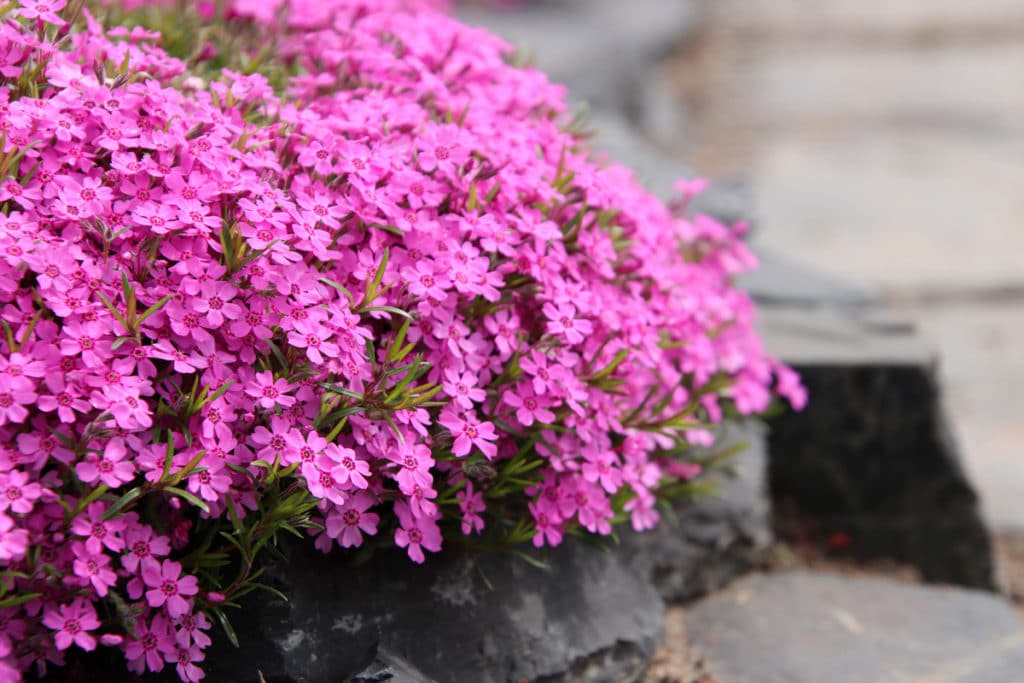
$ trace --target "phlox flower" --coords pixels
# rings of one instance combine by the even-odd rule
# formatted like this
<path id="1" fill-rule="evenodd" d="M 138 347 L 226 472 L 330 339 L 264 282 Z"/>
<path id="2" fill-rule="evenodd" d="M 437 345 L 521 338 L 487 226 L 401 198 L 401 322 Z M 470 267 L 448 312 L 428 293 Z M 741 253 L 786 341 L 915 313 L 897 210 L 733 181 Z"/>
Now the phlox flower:
<path id="1" fill-rule="evenodd" d="M 111 488 L 115 488 L 132 480 L 135 475 L 135 468 L 130 460 L 125 459 L 128 455 L 124 440 L 119 438 L 113 438 L 105 445 L 102 454 L 89 453 L 85 459 L 76 465 L 75 470 L 80 479 L 87 483 L 93 483 L 99 480 Z"/>
<path id="2" fill-rule="evenodd" d="M 333 444 L 329 444 L 325 447 L 324 454 L 335 464 L 331 471 L 334 478 L 341 485 L 349 484 L 358 489 L 366 489 L 369 484 L 367 478 L 371 476 L 370 463 L 357 457 L 355 451 Z"/>
<path id="3" fill-rule="evenodd" d="M 581 343 L 585 337 L 593 332 L 593 326 L 591 322 L 582 318 L 577 318 L 577 310 L 572 304 L 566 303 L 552 304 L 547 302 L 543 307 L 543 313 L 548 319 L 546 330 L 551 334 L 563 336 L 569 343 L 576 344 Z"/>
<path id="4" fill-rule="evenodd" d="M 117 576 L 110 566 L 110 556 L 104 553 L 95 554 L 88 551 L 83 543 L 75 541 L 72 545 L 72 551 L 75 557 L 73 568 L 75 576 L 88 584 L 95 590 L 97 595 L 101 597 L 106 596 L 109 589 L 117 581 Z"/>
<path id="5" fill-rule="evenodd" d="M 129 572 L 136 573 L 140 565 L 159 567 L 160 562 L 159 558 L 167 555 L 171 551 L 169 539 L 164 536 L 158 535 L 147 525 L 134 523 L 130 525 L 125 533 L 126 553 L 121 556 L 121 565 Z"/>
<path id="6" fill-rule="evenodd" d="M 325 525 L 327 534 L 330 538 L 337 539 L 342 547 L 357 547 L 361 545 L 363 534 L 376 535 L 379 521 L 379 514 L 367 511 L 376 503 L 368 493 L 360 492 L 349 497 L 344 504 L 335 508 L 327 515 Z"/>
<path id="7" fill-rule="evenodd" d="M 287 380 L 283 378 L 275 380 L 272 372 L 266 371 L 255 374 L 252 384 L 245 389 L 245 393 L 257 400 L 257 404 L 266 409 L 272 409 L 278 406 L 287 407 L 295 404 L 295 397 L 288 395 L 292 388 Z"/>
<path id="8" fill-rule="evenodd" d="M 14 520 L 4 513 L 0 511 L 0 560 L 10 561 L 24 556 L 28 543 L 28 533 L 26 529 L 18 528 Z"/>
<path id="9" fill-rule="evenodd" d="M 66 650 L 73 644 L 86 651 L 93 651 L 96 647 L 98 640 L 88 632 L 99 628 L 100 623 L 92 604 L 81 598 L 77 598 L 70 603 L 46 607 L 43 612 L 42 624 L 55 632 L 54 641 L 58 650 Z"/>
<path id="10" fill-rule="evenodd" d="M 546 407 L 547 402 L 544 398 L 533 393 L 532 389 L 528 388 L 519 392 L 507 392 L 502 399 L 515 410 L 517 420 L 524 426 L 531 426 L 535 421 L 545 424 L 549 424 L 555 421 L 555 414 Z"/>
<path id="11" fill-rule="evenodd" d="M 168 620 L 163 614 L 155 613 L 148 622 L 144 618 L 136 622 L 135 632 L 130 634 L 125 646 L 125 656 L 129 663 L 129 669 L 137 674 L 142 674 L 147 670 L 153 672 L 160 672 L 167 661 L 176 661 L 176 642 Z M 173 659 L 167 660 L 167 656 L 173 656 Z"/>
<path id="12" fill-rule="evenodd" d="M 142 565 L 142 577 L 145 584 L 149 589 L 145 594 L 147 604 L 154 608 L 165 607 L 169 616 L 174 617 L 181 617 L 191 610 L 189 596 L 195 595 L 198 591 L 198 582 L 196 577 L 188 575 L 182 576 L 182 568 L 180 563 L 165 559 L 159 566 L 152 564 Z"/>
<path id="13" fill-rule="evenodd" d="M 399 547 L 406 548 L 409 557 L 418 564 L 422 564 L 425 560 L 424 549 L 434 552 L 439 552 L 441 548 L 441 533 L 435 521 L 425 517 L 416 517 L 407 503 L 399 501 L 395 503 L 394 510 L 401 526 L 395 531 L 395 542 Z"/>
<path id="14" fill-rule="evenodd" d="M 498 438 L 493 423 L 480 421 L 472 412 L 457 414 L 454 410 L 446 409 L 441 415 L 438 422 L 450 431 L 454 439 L 452 451 L 453 455 L 462 456 L 467 455 L 475 445 L 487 458 L 494 458 L 497 454 L 497 447 L 493 442 Z"/>
<path id="15" fill-rule="evenodd" d="M 43 491 L 42 486 L 31 478 L 27 473 L 15 469 L 4 473 L 0 473 L 0 512 L 9 511 L 20 514 L 28 514 L 32 509 L 36 500 L 41 496 Z"/>

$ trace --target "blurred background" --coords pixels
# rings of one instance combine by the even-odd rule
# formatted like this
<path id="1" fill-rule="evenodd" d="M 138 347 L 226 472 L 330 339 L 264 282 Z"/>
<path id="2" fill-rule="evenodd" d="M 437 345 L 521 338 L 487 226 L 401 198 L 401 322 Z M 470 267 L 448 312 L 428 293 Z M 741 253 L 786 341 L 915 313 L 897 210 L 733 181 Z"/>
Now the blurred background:
<path id="1" fill-rule="evenodd" d="M 648 185 L 663 195 L 672 179 L 688 171 L 720 182 L 712 201 L 718 215 L 754 218 L 753 242 L 767 255 L 835 277 L 843 297 L 876 299 L 901 320 L 913 321 L 925 342 L 935 347 L 944 406 L 969 476 L 980 493 L 984 515 L 996 532 L 1024 531 L 1024 317 L 1024 4 L 1020 0 L 526 0 L 461 4 L 458 13 L 469 23 L 486 26 L 525 50 L 554 79 L 568 84 L 571 101 L 587 104 L 599 141 L 613 156 L 637 168 Z"/>

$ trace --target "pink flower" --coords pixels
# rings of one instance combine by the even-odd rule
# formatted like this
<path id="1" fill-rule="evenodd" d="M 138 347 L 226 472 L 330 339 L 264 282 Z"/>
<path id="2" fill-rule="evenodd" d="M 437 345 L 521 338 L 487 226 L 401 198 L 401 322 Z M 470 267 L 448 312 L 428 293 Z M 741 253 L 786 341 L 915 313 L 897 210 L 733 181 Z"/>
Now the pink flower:
<path id="1" fill-rule="evenodd" d="M 182 568 L 179 563 L 169 560 L 164 560 L 159 567 L 155 565 L 142 565 L 142 577 L 148 589 L 145 594 L 147 602 L 151 607 L 160 607 L 166 605 L 167 613 L 172 617 L 180 617 L 191 611 L 191 605 L 187 597 L 194 595 L 198 592 L 198 580 L 193 576 L 181 576 Z"/>
<path id="2" fill-rule="evenodd" d="M 577 312 L 573 304 L 565 303 L 554 304 L 548 303 L 543 306 L 544 315 L 549 319 L 546 328 L 549 333 L 558 336 L 564 336 L 569 343 L 576 344 L 582 343 L 585 337 L 593 332 L 593 325 L 588 321 L 581 318 L 576 318 Z"/>
<path id="3" fill-rule="evenodd" d="M 193 309 L 198 313 L 204 315 L 205 325 L 210 328 L 217 328 L 223 325 L 226 319 L 234 320 L 242 316 L 242 308 L 231 300 L 237 295 L 236 287 L 224 282 L 208 282 L 202 284 L 199 295 L 193 301 Z"/>
<path id="4" fill-rule="evenodd" d="M 21 514 L 27 514 L 31 512 L 35 502 L 42 494 L 43 490 L 41 485 L 32 479 L 24 472 L 17 470 L 12 470 L 7 474 L 0 473 L 0 512 L 10 511 Z"/>
<path id="5" fill-rule="evenodd" d="M 596 453 L 585 450 L 586 462 L 582 465 L 581 472 L 585 480 L 592 483 L 599 483 L 609 495 L 615 493 L 622 484 L 623 478 L 621 470 L 614 454 L 608 451 Z"/>
<path id="6" fill-rule="evenodd" d="M 544 406 L 548 403 L 541 397 L 534 394 L 531 389 L 526 389 L 522 394 L 511 392 L 505 394 L 503 398 L 506 403 L 516 409 L 516 419 L 524 426 L 531 426 L 535 421 L 545 424 L 549 424 L 555 422 L 555 414 Z"/>
<path id="7" fill-rule="evenodd" d="M 275 380 L 272 372 L 268 371 L 257 373 L 252 384 L 245 389 L 246 394 L 257 399 L 257 404 L 266 409 L 272 409 L 278 406 L 287 407 L 295 404 L 296 399 L 288 394 L 291 390 L 291 385 L 283 378 Z"/>
<path id="8" fill-rule="evenodd" d="M 459 502 L 460 509 L 462 513 L 461 528 L 463 534 L 480 533 L 484 527 L 484 519 L 478 514 L 487 508 L 483 498 L 483 492 L 475 491 L 472 481 L 467 481 L 465 487 L 456 494 L 456 498 Z"/>
<path id="9" fill-rule="evenodd" d="M 486 391 L 477 387 L 477 379 L 472 373 L 466 372 L 461 373 L 449 368 L 445 373 L 445 379 L 443 386 L 446 393 L 453 398 L 454 402 L 464 409 L 468 410 L 473 408 L 474 403 L 482 402 L 486 397 Z"/>
<path id="10" fill-rule="evenodd" d="M 88 632 L 99 628 L 100 624 L 92 605 L 82 598 L 77 598 L 69 604 L 64 604 L 53 606 L 47 606 L 44 610 L 42 620 L 43 625 L 56 632 L 54 636 L 54 641 L 58 650 L 66 650 L 73 644 L 86 651 L 90 651 L 96 648 L 97 640 Z"/>
<path id="11" fill-rule="evenodd" d="M 144 619 L 136 622 L 135 633 L 130 635 L 125 646 L 125 657 L 130 663 L 129 668 L 137 674 L 141 674 L 146 670 L 157 672 L 162 670 L 169 655 L 176 655 L 176 643 L 171 631 L 169 622 L 165 616 L 160 613 L 153 615 L 148 625 Z"/>
<path id="12" fill-rule="evenodd" d="M 321 364 L 325 362 L 325 357 L 334 358 L 339 355 L 339 349 L 337 345 L 327 340 L 332 336 L 331 332 L 318 325 L 301 322 L 296 324 L 294 331 L 288 333 L 288 343 L 297 348 L 306 349 L 307 358 L 314 363 Z"/>
<path id="13" fill-rule="evenodd" d="M 399 547 L 406 548 L 409 556 L 416 564 L 421 564 L 425 561 L 424 548 L 433 552 L 439 552 L 441 548 L 441 533 L 435 521 L 424 517 L 415 517 L 407 504 L 402 502 L 396 502 L 394 507 L 395 513 L 399 520 L 401 527 L 395 531 L 395 542 Z"/>
<path id="14" fill-rule="evenodd" d="M 534 546 L 539 548 L 545 544 L 555 546 L 561 544 L 563 532 L 559 517 L 555 508 L 544 499 L 542 499 L 534 503 L 529 503 L 528 507 L 533 518 L 536 529 L 532 542 Z"/>
<path id="15" fill-rule="evenodd" d="M 104 448 L 102 457 L 90 452 L 86 459 L 77 464 L 75 470 L 80 479 L 87 483 L 93 483 L 99 480 L 113 489 L 132 480 L 135 475 L 135 469 L 132 462 L 125 460 L 127 453 L 123 439 L 115 438 L 108 442 Z"/>
<path id="16" fill-rule="evenodd" d="M 325 526 L 327 535 L 331 538 L 338 539 L 339 544 L 343 547 L 359 547 L 362 542 L 362 534 L 375 535 L 379 521 L 379 515 L 368 511 L 374 502 L 369 494 L 361 492 L 348 498 L 344 505 L 333 510 L 326 518 Z"/>
<path id="17" fill-rule="evenodd" d="M 452 453 L 458 456 L 466 456 L 475 445 L 487 458 L 494 458 L 497 454 L 497 446 L 492 442 L 498 438 L 497 434 L 492 423 L 479 421 L 473 413 L 465 413 L 458 415 L 451 410 L 444 410 L 438 422 L 449 430 L 454 438 Z"/>
<path id="18" fill-rule="evenodd" d="M 181 680 L 191 683 L 195 683 L 201 680 L 205 675 L 202 669 L 196 666 L 195 662 L 203 661 L 205 655 L 197 645 L 193 644 L 188 646 L 177 645 L 174 660 L 176 664 L 176 669 Z"/>
<path id="19" fill-rule="evenodd" d="M 110 567 L 110 557 L 104 553 L 96 554 L 88 552 L 83 543 L 75 541 L 72 545 L 72 551 L 75 557 L 73 568 L 75 576 L 90 584 L 100 597 L 106 596 L 109 588 L 114 585 L 117 579 L 117 575 Z"/>
<path id="20" fill-rule="evenodd" d="M 139 565 L 159 567 L 160 563 L 159 557 L 167 555 L 171 551 L 169 539 L 164 536 L 156 535 L 150 526 L 139 524 L 130 525 L 125 533 L 126 548 L 128 552 L 121 557 L 121 564 L 127 570 L 133 573 L 137 572 Z"/>
<path id="21" fill-rule="evenodd" d="M 430 487 L 433 481 L 430 469 L 435 463 L 430 453 L 430 449 L 423 445 L 407 446 L 392 457 L 400 466 L 396 476 L 400 488 L 406 495 L 411 495 L 416 486 L 425 487 Z"/>
<path id="22" fill-rule="evenodd" d="M 366 489 L 368 485 L 367 477 L 371 476 L 370 464 L 366 461 L 357 458 L 355 452 L 351 449 L 341 447 L 334 444 L 328 444 L 325 448 L 325 455 L 336 464 L 331 471 L 334 478 L 339 484 L 344 485 L 349 483 L 353 486 L 360 489 Z"/>
<path id="23" fill-rule="evenodd" d="M 27 19 L 37 19 L 44 22 L 56 25 L 63 25 L 66 23 L 57 13 L 64 8 L 66 4 L 66 0 L 19 0 L 20 8 L 16 10 L 17 14 Z"/>
<path id="24" fill-rule="evenodd" d="M 24 556 L 28 545 L 28 530 L 16 527 L 15 521 L 5 514 L 0 512 L 0 560 L 7 561 L 16 560 Z"/>
<path id="25" fill-rule="evenodd" d="M 106 548 L 115 552 L 121 551 L 125 546 L 122 534 L 126 526 L 126 519 L 115 517 L 108 520 L 102 519 L 110 505 L 100 501 L 96 501 L 87 506 L 85 512 L 76 516 L 72 522 L 71 527 L 72 532 L 86 539 L 85 546 L 90 553 L 99 554 Z"/>

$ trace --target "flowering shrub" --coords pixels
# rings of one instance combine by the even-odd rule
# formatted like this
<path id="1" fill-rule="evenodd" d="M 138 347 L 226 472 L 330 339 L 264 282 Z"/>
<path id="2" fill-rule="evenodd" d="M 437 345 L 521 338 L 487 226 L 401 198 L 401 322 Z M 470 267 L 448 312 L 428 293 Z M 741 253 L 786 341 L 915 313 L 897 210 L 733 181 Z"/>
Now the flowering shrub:
<path id="1" fill-rule="evenodd" d="M 63 662 L 68 649 L 119 648 L 133 673 L 175 667 L 182 680 L 198 681 L 213 619 L 233 638 L 224 609 L 260 586 L 258 554 L 275 549 L 283 532 L 313 536 L 319 549 L 397 544 L 417 563 L 447 542 L 485 548 L 559 544 L 567 532 L 606 534 L 621 520 L 641 531 L 657 523 L 657 498 L 676 492 L 700 470 L 688 457 L 693 444 L 707 444 L 724 412 L 755 413 L 766 409 L 774 391 L 798 405 L 805 399 L 795 374 L 766 355 L 751 328 L 751 300 L 730 284 L 734 274 L 755 264 L 735 228 L 683 212 L 702 182 L 681 182 L 678 202 L 668 208 L 641 189 L 627 169 L 594 161 L 564 110 L 562 89 L 534 70 L 512 67 L 507 44 L 448 18 L 423 1 L 255 0 L 198 3 L 184 15 L 147 2 L 86 10 L 80 0 L 20 0 L 0 8 L 0 210 L 0 681 L 20 680 L 22 672 Z"/>

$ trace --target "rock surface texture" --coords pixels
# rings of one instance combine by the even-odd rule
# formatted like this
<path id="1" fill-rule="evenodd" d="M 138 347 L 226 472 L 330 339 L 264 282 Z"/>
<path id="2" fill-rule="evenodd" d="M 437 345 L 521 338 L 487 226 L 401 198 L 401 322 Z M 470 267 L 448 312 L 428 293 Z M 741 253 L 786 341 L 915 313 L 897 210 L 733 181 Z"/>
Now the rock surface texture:
<path id="1" fill-rule="evenodd" d="M 642 575 L 648 577 L 664 600 L 671 602 L 687 600 L 704 595 L 726 585 L 729 581 L 759 565 L 773 540 L 770 502 L 767 493 L 766 470 L 767 466 L 766 431 L 763 424 L 752 420 L 740 424 L 730 425 L 710 452 L 723 452 L 735 447 L 740 448 L 729 460 L 727 466 L 708 476 L 716 482 L 717 489 L 710 497 L 694 502 L 679 501 L 673 508 L 674 515 L 665 514 L 656 529 L 639 534 L 629 530 L 620 531 L 621 544 L 618 549 L 623 560 Z"/>
<path id="2" fill-rule="evenodd" d="M 544 570 L 510 555 L 488 555 L 475 564 L 469 557 L 453 553 L 431 558 L 425 566 L 414 566 L 403 557 L 385 555 L 355 569 L 315 553 L 293 558 L 290 566 L 273 569 L 272 577 L 291 599 L 288 603 L 262 597 L 247 606 L 245 622 L 235 624 L 243 650 L 223 650 L 208 659 L 211 680 L 251 683 L 260 671 L 267 682 L 333 683 L 354 677 L 356 681 L 503 683 L 513 681 L 620 683 L 639 679 L 661 636 L 663 606 L 655 590 L 606 551 L 586 543 L 569 542 L 553 550 L 533 555 L 550 566 Z"/>
<path id="3" fill-rule="evenodd" d="M 880 579 L 853 578 L 804 572 L 751 576 L 733 584 L 730 588 L 687 609 L 684 626 L 692 648 L 711 676 L 728 683 L 938 683 L 1007 683 L 1020 680 L 1024 657 L 1024 629 L 1011 603 L 988 593 L 968 590 L 917 586 Z"/>

